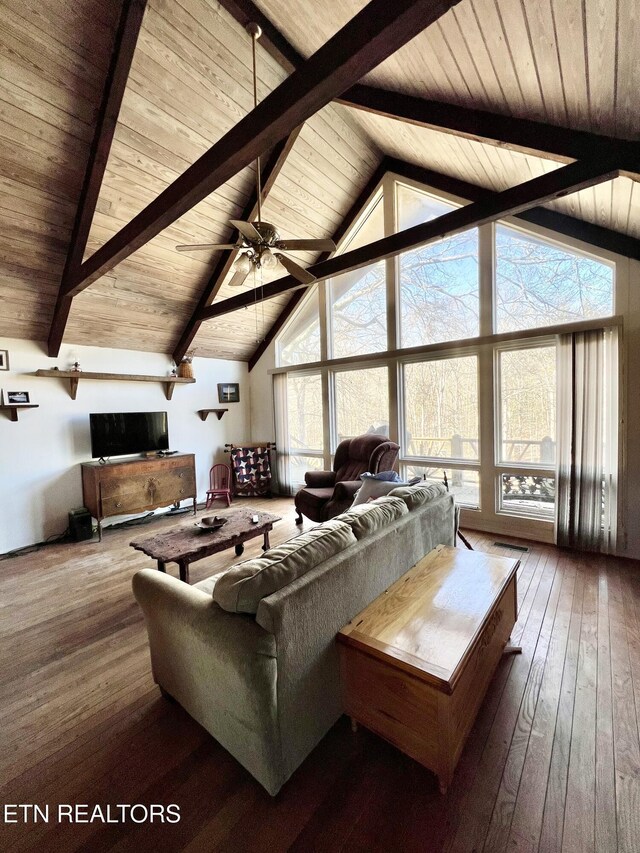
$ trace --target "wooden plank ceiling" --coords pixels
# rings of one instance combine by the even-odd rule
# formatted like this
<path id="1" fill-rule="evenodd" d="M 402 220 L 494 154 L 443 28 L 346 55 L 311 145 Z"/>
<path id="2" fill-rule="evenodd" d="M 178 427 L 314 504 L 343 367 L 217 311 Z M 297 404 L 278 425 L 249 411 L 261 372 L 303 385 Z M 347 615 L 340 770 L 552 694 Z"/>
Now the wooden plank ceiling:
<path id="1" fill-rule="evenodd" d="M 121 5 L 88 0 L 0 0 L 2 61 L 0 99 L 0 265 L 0 335 L 46 340 L 67 249 Z M 366 77 L 366 84 L 465 106 L 630 139 L 639 139 L 640 119 L 633 103 L 640 84 L 640 20 L 633 0 L 607 4 L 594 0 L 552 0 L 541 5 L 512 0 L 465 0 Z M 129 77 L 85 255 L 92 255 L 252 108 L 250 41 L 243 28 L 215 0 L 149 0 Z M 331 236 L 385 154 L 498 191 L 559 167 L 559 163 L 332 104 L 306 122 L 266 201 L 263 214 L 288 238 Z M 64 340 L 69 342 L 166 352 L 173 350 L 219 258 L 219 253 L 179 254 L 175 243 L 229 241 L 234 236 L 227 220 L 239 216 L 253 188 L 253 170 L 245 169 L 74 299 Z M 259 0 L 259 7 L 305 59 L 366 5 L 360 0 Z M 290 297 L 286 295 L 203 324 L 193 343 L 199 356 L 248 359 Z M 640 238 L 640 184 L 622 177 L 552 203 L 551 208 Z M 259 96 L 264 97 L 288 75 L 275 59 L 258 47 Z M 224 283 L 215 301 L 237 294 Z M 300 260 L 312 264 L 314 255 L 300 253 Z"/>

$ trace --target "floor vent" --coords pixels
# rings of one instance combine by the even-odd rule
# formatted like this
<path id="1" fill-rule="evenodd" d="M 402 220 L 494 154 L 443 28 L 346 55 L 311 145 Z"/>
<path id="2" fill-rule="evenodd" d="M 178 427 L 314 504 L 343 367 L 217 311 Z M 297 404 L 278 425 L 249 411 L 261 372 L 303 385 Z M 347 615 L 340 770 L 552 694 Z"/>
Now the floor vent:
<path id="1" fill-rule="evenodd" d="M 529 547 L 499 542 L 494 542 L 492 546 L 506 548 L 523 552 L 529 552 Z"/>

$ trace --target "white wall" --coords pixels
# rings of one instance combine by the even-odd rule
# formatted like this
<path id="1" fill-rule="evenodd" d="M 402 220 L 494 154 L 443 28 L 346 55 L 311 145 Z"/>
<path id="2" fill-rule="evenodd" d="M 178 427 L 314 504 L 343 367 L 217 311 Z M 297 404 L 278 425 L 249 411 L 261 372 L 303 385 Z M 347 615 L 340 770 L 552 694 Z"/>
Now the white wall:
<path id="1" fill-rule="evenodd" d="M 33 376 L 36 369 L 68 369 L 76 359 L 85 371 L 158 375 L 170 374 L 171 364 L 167 355 L 64 344 L 58 358 L 48 358 L 42 344 L 15 339 L 0 338 L 0 349 L 9 350 L 9 371 L 0 371 L 0 387 L 6 391 L 26 390 L 39 408 L 21 412 L 17 423 L 11 422 L 5 412 L 0 412 L 0 554 L 66 531 L 69 510 L 83 505 L 80 463 L 90 460 L 89 413 L 117 411 L 168 411 L 170 449 L 195 453 L 198 496 L 203 501 L 208 483 L 208 472 L 214 461 L 230 461 L 224 450 L 224 443 L 250 440 L 250 397 L 246 363 L 195 357 L 193 364 L 196 384 L 175 386 L 172 401 L 166 401 L 164 386 L 158 383 L 80 380 L 76 401 L 70 399 L 68 380 Z M 221 382 L 240 382 L 240 403 L 218 404 L 217 384 Z M 229 408 L 220 421 L 211 413 L 204 423 L 197 413 L 199 408 Z"/>
<path id="2" fill-rule="evenodd" d="M 272 384 L 272 376 L 267 372 L 275 366 L 275 342 L 272 342 L 249 374 L 251 406 L 251 436 L 253 441 L 275 441 L 275 429 Z"/>

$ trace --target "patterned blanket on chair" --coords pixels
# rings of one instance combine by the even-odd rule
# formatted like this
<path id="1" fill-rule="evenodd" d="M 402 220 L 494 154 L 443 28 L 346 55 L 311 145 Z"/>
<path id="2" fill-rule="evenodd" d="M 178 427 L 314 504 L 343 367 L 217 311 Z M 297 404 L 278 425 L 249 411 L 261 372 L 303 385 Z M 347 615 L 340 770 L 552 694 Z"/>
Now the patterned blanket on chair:
<path id="1" fill-rule="evenodd" d="M 231 461 L 234 485 L 234 494 L 241 496 L 265 496 L 271 494 L 271 473 L 269 448 L 262 446 L 254 447 L 235 447 L 231 449 Z"/>

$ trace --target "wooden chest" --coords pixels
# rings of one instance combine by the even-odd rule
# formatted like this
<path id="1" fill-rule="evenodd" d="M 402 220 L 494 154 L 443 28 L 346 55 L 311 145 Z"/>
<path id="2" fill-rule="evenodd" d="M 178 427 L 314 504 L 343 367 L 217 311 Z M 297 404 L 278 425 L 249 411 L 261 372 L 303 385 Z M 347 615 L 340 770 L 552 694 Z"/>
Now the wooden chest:
<path id="1" fill-rule="evenodd" d="M 82 465 L 83 500 L 85 505 L 97 520 L 100 533 L 102 519 L 110 516 L 141 512 L 176 503 L 184 499 L 193 499 L 195 513 L 196 497 L 195 458 L 193 454 L 177 454 L 167 457 L 158 457 L 100 464 L 88 463 Z"/>
<path id="2" fill-rule="evenodd" d="M 466 739 L 517 617 L 516 574 L 519 561 L 440 545 L 342 629 L 338 636 L 345 712 L 437 774 L 441 792 L 447 791 Z"/>

